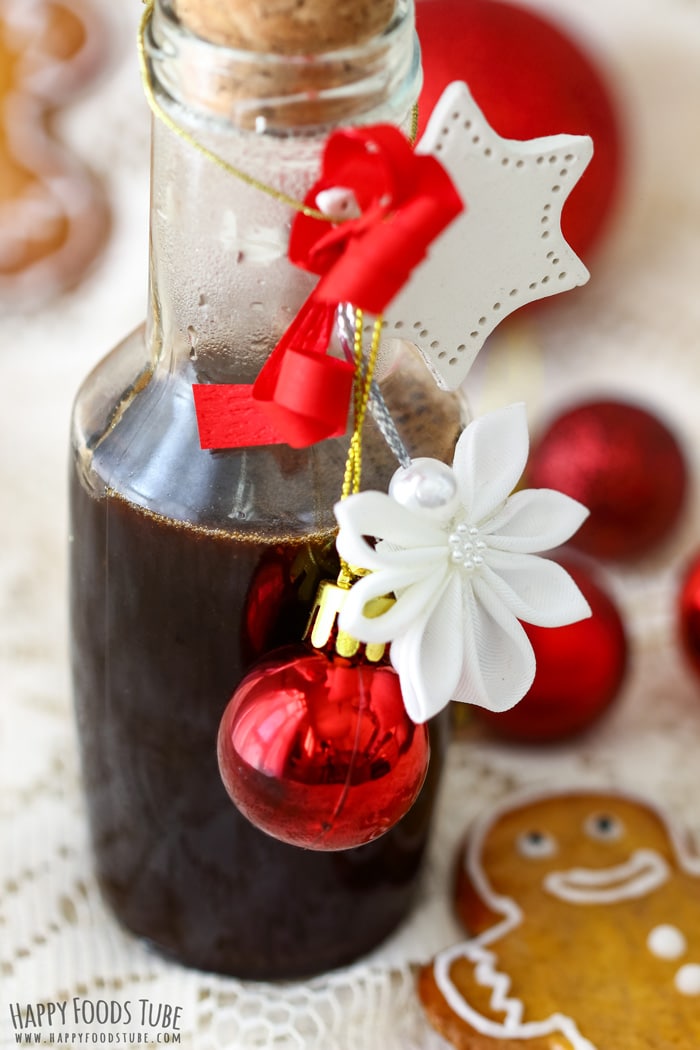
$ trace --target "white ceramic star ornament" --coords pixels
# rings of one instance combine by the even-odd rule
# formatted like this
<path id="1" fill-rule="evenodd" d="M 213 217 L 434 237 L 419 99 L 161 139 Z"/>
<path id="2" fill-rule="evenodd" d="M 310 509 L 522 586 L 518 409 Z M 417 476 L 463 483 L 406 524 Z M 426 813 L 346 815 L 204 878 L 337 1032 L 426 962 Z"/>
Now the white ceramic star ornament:
<path id="1" fill-rule="evenodd" d="M 535 654 L 520 621 L 547 627 L 562 626 L 590 616 L 590 607 L 564 568 L 535 554 L 562 545 L 580 526 L 589 513 L 581 504 L 556 490 L 521 490 L 509 496 L 524 469 L 529 449 L 525 407 L 520 403 L 482 416 L 468 425 L 457 442 L 452 468 L 435 459 L 417 459 L 394 475 L 388 494 L 365 490 L 338 503 L 334 509 L 340 528 L 337 540 L 338 553 L 351 567 L 369 571 L 351 587 L 340 615 L 339 628 L 365 643 L 391 643 L 390 658 L 400 677 L 402 693 L 410 718 L 419 723 L 433 716 L 452 699 L 473 703 L 496 711 L 506 710 L 523 698 L 535 678 Z M 365 615 L 366 604 L 376 597 L 393 593 L 397 600 L 387 611 L 373 618 Z"/>
<path id="2" fill-rule="evenodd" d="M 432 245 L 427 260 L 417 269 L 386 312 L 385 337 L 403 338 L 416 344 L 440 387 L 453 391 L 462 383 L 486 337 L 506 315 L 522 305 L 585 283 L 590 274 L 564 239 L 560 224 L 562 206 L 592 157 L 593 145 L 589 136 L 558 135 L 523 141 L 502 139 L 489 125 L 463 82 L 449 84 L 432 114 L 416 152 L 434 154 L 446 168 L 467 208 Z"/>

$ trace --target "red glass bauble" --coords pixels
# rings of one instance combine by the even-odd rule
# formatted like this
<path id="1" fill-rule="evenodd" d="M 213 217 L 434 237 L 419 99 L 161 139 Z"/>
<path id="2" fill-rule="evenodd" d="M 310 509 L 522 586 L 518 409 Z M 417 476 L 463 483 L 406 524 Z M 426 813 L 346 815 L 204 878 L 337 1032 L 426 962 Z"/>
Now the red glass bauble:
<path id="1" fill-rule="evenodd" d="M 361 657 L 352 661 L 302 644 L 277 651 L 258 664 L 240 684 L 224 713 L 218 737 L 219 768 L 228 793 L 244 815 L 264 832 L 293 845 L 319 850 L 341 850 L 365 844 L 389 830 L 413 805 L 426 776 L 430 750 L 427 727 L 415 725 L 406 714 L 397 674 L 387 663 L 371 664 Z"/>
<path id="2" fill-rule="evenodd" d="M 446 85 L 455 80 L 465 81 L 491 126 L 504 138 L 525 139 L 560 133 L 591 135 L 595 148 L 593 159 L 565 203 L 562 218 L 562 232 L 575 251 L 585 259 L 602 234 L 613 211 L 622 179 L 623 157 L 622 133 L 616 105 L 603 72 L 578 41 L 540 14 L 520 6 L 498 0 L 418 0 L 416 14 L 424 72 L 424 85 L 420 98 L 421 131 Z"/>
<path id="3" fill-rule="evenodd" d="M 530 487 L 557 489 L 577 499 L 590 510 L 590 516 L 570 542 L 577 548 L 600 558 L 631 559 L 646 553 L 667 537 L 679 518 L 684 501 L 687 483 L 686 463 L 678 442 L 667 426 L 644 408 L 616 401 L 592 401 L 568 410 L 554 420 L 533 447 L 527 471 L 527 482 Z"/>
<path id="4" fill-rule="evenodd" d="M 687 567 L 681 586 L 679 597 L 679 626 L 682 644 L 685 652 L 694 671 L 700 674 L 700 556 L 696 556 Z"/>
<path id="5" fill-rule="evenodd" d="M 515 739 L 532 742 L 548 742 L 562 739 L 586 728 L 602 715 L 618 694 L 627 666 L 628 648 L 624 625 L 615 603 L 587 568 L 562 558 L 561 563 L 571 575 L 589 603 L 592 613 L 590 618 L 559 628 L 543 628 L 523 624 L 535 652 L 537 668 L 532 688 L 512 710 L 499 714 L 479 710 L 479 715 L 496 733 Z"/>
<path id="6" fill-rule="evenodd" d="M 269 549 L 262 555 L 250 582 L 243 609 L 241 624 L 241 645 L 247 666 L 264 654 L 302 636 L 308 621 L 311 602 L 320 577 L 337 575 L 339 566 L 334 546 L 280 546 Z"/>
<path id="7" fill-rule="evenodd" d="M 275 632 L 280 622 L 288 620 L 290 609 L 293 605 L 294 593 L 290 577 L 292 557 L 288 552 L 272 549 L 263 556 L 252 578 L 245 601 L 242 619 L 242 646 L 247 662 L 251 662 L 276 645 Z M 299 637 L 300 630 L 291 625 L 289 638 Z"/>

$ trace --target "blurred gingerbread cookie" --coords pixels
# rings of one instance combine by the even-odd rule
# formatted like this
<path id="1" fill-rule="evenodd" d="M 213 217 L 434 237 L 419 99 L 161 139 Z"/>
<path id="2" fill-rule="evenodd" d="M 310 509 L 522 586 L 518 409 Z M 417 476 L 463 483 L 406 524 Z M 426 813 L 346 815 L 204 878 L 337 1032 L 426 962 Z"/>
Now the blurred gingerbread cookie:
<path id="1" fill-rule="evenodd" d="M 76 284 L 102 247 L 108 227 L 108 211 L 101 187 L 81 162 L 72 156 L 51 133 L 52 116 L 95 74 L 104 57 L 104 40 L 94 12 L 81 0 L 0 0 L 0 299 L 11 305 L 37 303 Z"/>
<path id="2" fill-rule="evenodd" d="M 457 879 L 457 910 L 473 937 L 442 952 L 421 972 L 418 991 L 432 1026 L 461 1050 L 606 1050 L 624 1046 L 626 1050 L 700 1046 L 700 862 L 668 819 L 651 805 L 623 794 L 569 793 L 509 802 L 482 822 L 468 840 Z"/>

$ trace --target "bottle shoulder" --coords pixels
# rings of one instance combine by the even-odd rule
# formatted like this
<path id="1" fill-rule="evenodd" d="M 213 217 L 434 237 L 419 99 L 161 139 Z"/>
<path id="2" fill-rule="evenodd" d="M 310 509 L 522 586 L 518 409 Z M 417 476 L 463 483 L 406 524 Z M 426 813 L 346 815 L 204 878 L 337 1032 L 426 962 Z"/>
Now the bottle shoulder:
<path id="1" fill-rule="evenodd" d="M 125 339 L 92 370 L 77 394 L 73 413 L 72 440 L 75 469 L 84 488 L 97 499 L 110 492 L 149 512 L 204 528 L 264 536 L 299 536 L 331 531 L 335 524 L 332 509 L 341 492 L 349 437 L 325 441 L 301 450 L 279 445 L 210 451 L 200 447 L 191 385 L 198 378 L 194 367 L 171 365 L 183 357 L 162 355 L 155 368 L 142 327 Z M 398 360 L 382 382 L 386 401 L 409 453 L 449 459 L 463 421 L 460 400 L 437 390 L 425 367 L 410 354 Z M 375 422 L 368 420 L 363 439 L 363 487 L 385 489 L 397 464 Z"/>
<path id="2" fill-rule="evenodd" d="M 211 451 L 200 448 L 192 389 L 195 372 L 181 365 L 181 357 L 162 355 L 154 368 L 143 328 L 139 328 L 101 360 L 84 381 L 75 399 L 72 422 L 72 451 L 74 468 L 84 489 L 97 500 L 111 493 L 142 509 L 177 522 L 190 523 L 209 530 L 252 534 L 262 539 L 326 533 L 334 527 L 332 507 L 339 494 L 347 446 L 345 439 L 325 442 L 307 449 L 292 449 L 284 445 Z"/>
<path id="3" fill-rule="evenodd" d="M 117 420 L 120 414 L 149 380 L 153 369 L 146 352 L 144 324 L 133 331 L 108 353 L 100 359 L 83 380 L 74 399 L 71 421 L 71 439 L 74 449 L 87 452 L 94 449 Z"/>

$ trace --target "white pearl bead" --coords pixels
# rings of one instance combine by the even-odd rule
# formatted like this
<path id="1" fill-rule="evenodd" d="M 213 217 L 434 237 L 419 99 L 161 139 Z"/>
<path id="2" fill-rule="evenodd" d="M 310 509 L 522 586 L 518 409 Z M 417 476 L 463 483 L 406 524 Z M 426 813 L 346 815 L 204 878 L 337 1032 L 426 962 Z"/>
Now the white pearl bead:
<path id="1" fill-rule="evenodd" d="M 438 460 L 425 457 L 414 459 L 408 467 L 398 469 L 392 477 L 389 487 L 389 495 L 407 509 L 420 512 L 440 521 L 447 521 L 454 513 L 458 505 L 458 494 L 456 477 L 450 467 Z"/>

